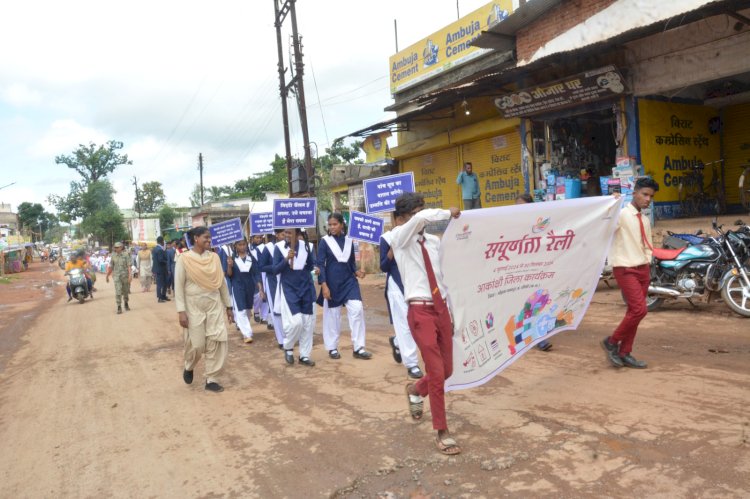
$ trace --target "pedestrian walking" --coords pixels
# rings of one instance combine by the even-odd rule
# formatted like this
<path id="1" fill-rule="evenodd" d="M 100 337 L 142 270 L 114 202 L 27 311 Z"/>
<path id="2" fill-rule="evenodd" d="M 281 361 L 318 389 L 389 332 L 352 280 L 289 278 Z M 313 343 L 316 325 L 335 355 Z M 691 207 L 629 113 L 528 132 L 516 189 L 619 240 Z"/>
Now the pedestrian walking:
<path id="1" fill-rule="evenodd" d="M 299 342 L 299 363 L 311 367 L 316 364 L 311 358 L 315 317 L 313 313 L 314 296 L 310 293 L 311 272 L 314 268 L 312 248 L 306 240 L 298 241 L 298 236 L 303 234 L 300 229 L 284 229 L 284 239 L 274 246 L 273 273 L 279 277 L 274 304 L 274 313 L 281 316 L 284 333 L 283 347 L 287 364 L 294 364 L 294 345 Z"/>
<path id="2" fill-rule="evenodd" d="M 205 357 L 205 389 L 214 392 L 220 392 L 224 389 L 217 379 L 224 366 L 228 349 L 227 343 L 228 335 L 225 319 L 232 321 L 232 303 L 218 256 L 211 251 L 211 237 L 208 228 L 202 226 L 191 229 L 188 234 L 192 249 L 181 254 L 175 266 L 175 298 L 179 324 L 183 328 L 184 346 L 184 361 L 183 380 L 188 384 L 192 384 L 194 369 L 201 357 Z"/>
<path id="3" fill-rule="evenodd" d="M 227 257 L 227 269 L 226 273 L 230 281 L 231 286 L 230 290 L 233 299 L 234 313 L 236 324 L 244 338 L 244 343 L 253 343 L 253 334 L 250 316 L 252 310 L 254 297 L 262 294 L 259 264 L 249 252 L 247 243 L 244 239 L 235 243 L 234 257 Z"/>
<path id="4" fill-rule="evenodd" d="M 166 250 L 168 279 L 167 277 L 167 294 L 174 294 L 174 271 L 175 267 L 176 245 L 174 239 L 167 244 Z"/>
<path id="5" fill-rule="evenodd" d="M 650 281 L 650 265 L 653 248 L 650 221 L 643 222 L 642 210 L 649 206 L 659 188 L 658 183 L 650 178 L 640 178 L 635 183 L 632 201 L 621 210 L 609 257 L 609 261 L 613 268 L 613 274 L 620 288 L 627 306 L 625 316 L 613 333 L 602 341 L 607 358 L 614 367 L 626 367 L 640 369 L 647 368 L 647 363 L 632 356 L 633 345 L 639 324 L 647 314 L 646 298 Z"/>
<path id="6" fill-rule="evenodd" d="M 152 259 L 152 271 L 156 278 L 156 291 L 157 299 L 159 303 L 170 301 L 166 294 L 168 275 L 168 267 L 167 256 L 164 244 L 164 238 L 161 236 L 157 236 L 157 245 L 153 248 L 151 253 Z"/>
<path id="7" fill-rule="evenodd" d="M 269 240 L 265 245 L 261 253 L 260 265 L 266 298 L 269 312 L 266 318 L 268 324 L 268 328 L 274 331 L 279 348 L 283 350 L 284 338 L 284 329 L 280 313 L 275 313 L 276 295 L 279 280 L 279 276 L 274 273 L 273 266 L 273 262 L 276 244 L 284 240 L 284 229 L 276 229 L 275 234 L 267 236 Z"/>
<path id="8" fill-rule="evenodd" d="M 123 250 L 124 246 L 122 242 L 116 242 L 114 245 L 114 253 L 111 258 L 109 266 L 107 267 L 106 282 L 109 283 L 110 274 L 114 276 L 113 278 L 115 286 L 115 299 L 117 306 L 117 314 L 122 314 L 122 303 L 124 300 L 124 306 L 126 311 L 130 311 L 129 300 L 130 285 L 132 278 L 130 262 L 130 258 Z"/>
<path id="9" fill-rule="evenodd" d="M 147 247 L 144 242 L 143 245 L 136 255 L 136 265 L 138 269 L 138 276 L 142 288 L 142 292 L 150 292 L 150 289 L 153 282 L 152 269 L 152 263 L 151 252 Z"/>
<path id="10" fill-rule="evenodd" d="M 404 294 L 409 305 L 407 318 L 410 329 L 424 361 L 426 374 L 415 383 L 407 383 L 406 392 L 410 413 L 413 419 L 420 420 L 423 414 L 423 397 L 429 396 L 433 427 L 437 432 L 436 444 L 439 451 L 447 455 L 456 455 L 462 451 L 449 432 L 445 412 L 444 389 L 445 379 L 451 376 L 453 366 L 452 347 L 453 323 L 444 296 L 446 292 L 439 263 L 439 238 L 424 231 L 426 223 L 441 221 L 460 217 L 460 212 L 457 208 L 443 209 L 424 209 L 424 199 L 421 193 L 404 193 L 396 199 L 394 215 L 404 217 L 404 223 L 392 230 L 391 243 L 395 258 L 404 280 Z"/>
<path id="11" fill-rule="evenodd" d="M 268 302 L 264 299 L 265 293 L 256 293 L 254 297 L 253 308 L 253 318 L 256 323 L 267 323 L 266 319 L 268 315 Z M 255 262 L 259 263 L 261 258 L 262 249 L 264 248 L 264 243 L 263 236 L 259 235 L 252 236 L 252 243 L 249 249 L 249 253 L 253 257 Z M 261 278 L 261 287 L 263 287 L 263 283 Z M 257 273 L 260 277 L 260 272 Z"/>
<path id="12" fill-rule="evenodd" d="M 423 378 L 423 373 L 419 367 L 417 346 L 412 336 L 407 319 L 408 311 L 408 304 L 405 299 L 403 281 L 391 246 L 392 236 L 392 231 L 388 231 L 381 236 L 379 245 L 380 251 L 380 270 L 386 273 L 385 299 L 389 312 L 390 319 L 396 335 L 389 337 L 394 359 L 397 363 L 401 363 L 406 367 L 408 377 L 415 379 Z M 398 216 L 394 218 L 394 227 L 404 224 L 404 216 Z"/>
<path id="13" fill-rule="evenodd" d="M 353 240 L 347 235 L 343 214 L 333 212 L 328 219 L 328 234 L 319 242 L 317 264 L 321 289 L 316 303 L 323 307 L 323 335 L 325 347 L 331 359 L 340 359 L 338 348 L 341 330 L 341 314 L 342 306 L 346 306 L 351 335 L 354 358 L 369 360 L 373 355 L 365 349 L 365 341 L 366 331 L 362 299 L 358 279 L 363 278 L 365 273 L 357 269 L 353 247 Z"/>
<path id="14" fill-rule="evenodd" d="M 473 167 L 471 162 L 466 162 L 463 169 L 459 174 L 457 178 L 456 183 L 461 186 L 464 209 L 468 210 L 481 208 L 481 195 L 479 185 L 478 177 L 473 171 Z"/>

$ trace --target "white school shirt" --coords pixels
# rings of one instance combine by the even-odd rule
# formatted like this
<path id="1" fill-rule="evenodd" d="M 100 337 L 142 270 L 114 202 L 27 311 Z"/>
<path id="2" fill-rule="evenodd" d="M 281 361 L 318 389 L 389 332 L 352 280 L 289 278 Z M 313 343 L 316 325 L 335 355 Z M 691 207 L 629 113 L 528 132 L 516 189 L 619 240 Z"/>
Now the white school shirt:
<path id="1" fill-rule="evenodd" d="M 436 222 L 450 219 L 451 215 L 450 210 L 436 209 L 425 209 L 415 214 L 407 223 L 392 229 L 391 234 L 391 247 L 402 277 L 404 288 L 404 295 L 406 300 L 427 300 L 432 301 L 432 294 L 428 280 L 422 248 L 419 241 L 423 237 L 419 234 L 428 222 Z M 446 297 L 446 289 L 442 279 L 442 272 L 439 265 L 439 253 L 440 239 L 433 235 L 424 233 L 425 244 L 442 297 Z"/>

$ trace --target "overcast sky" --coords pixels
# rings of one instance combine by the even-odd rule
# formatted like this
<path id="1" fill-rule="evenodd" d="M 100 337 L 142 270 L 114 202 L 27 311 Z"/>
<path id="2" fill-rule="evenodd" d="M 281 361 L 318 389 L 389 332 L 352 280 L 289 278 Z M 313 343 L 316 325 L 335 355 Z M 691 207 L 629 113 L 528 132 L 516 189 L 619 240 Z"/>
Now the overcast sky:
<path id="1" fill-rule="evenodd" d="M 111 176 L 120 208 L 131 208 L 133 199 L 132 176 L 137 176 L 140 182 L 161 181 L 169 202 L 186 207 L 193 185 L 198 182 L 197 153 L 204 154 L 204 185 L 225 185 L 266 169 L 275 154 L 284 152 L 279 95 L 273 0 L 199 2 L 191 0 L 114 2 L 41 0 L 7 3 L 3 9 L 3 28 L 0 35 L 0 131 L 0 187 L 15 181 L 15 185 L 0 189 L 0 201 L 17 207 L 23 201 L 44 203 L 49 193 L 64 195 L 78 174 L 53 160 L 59 154 L 70 154 L 81 143 L 121 140 L 134 165 L 120 168 Z M 374 3 L 355 0 L 297 0 L 298 27 L 303 39 L 306 68 L 305 86 L 311 142 L 318 144 L 321 154 L 333 139 L 389 117 L 382 109 L 391 103 L 388 76 L 388 57 L 395 52 L 393 20 L 398 19 L 400 49 L 456 20 L 456 0 L 382 0 Z M 302 156 L 302 139 L 294 101 L 290 101 L 293 154 Z M 459 0 L 461 16 L 485 4 L 490 0 Z M 285 56 L 289 54 L 290 22 L 283 38 Z"/>

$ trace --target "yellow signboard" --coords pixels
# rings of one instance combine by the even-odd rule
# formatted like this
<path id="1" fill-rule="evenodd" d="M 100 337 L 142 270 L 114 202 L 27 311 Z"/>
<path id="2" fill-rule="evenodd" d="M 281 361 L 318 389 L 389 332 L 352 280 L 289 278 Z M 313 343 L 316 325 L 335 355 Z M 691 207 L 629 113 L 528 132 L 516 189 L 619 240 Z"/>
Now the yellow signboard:
<path id="1" fill-rule="evenodd" d="M 679 185 L 696 165 L 709 163 L 720 159 L 720 137 L 710 125 L 712 121 L 718 114 L 716 110 L 706 106 L 672 103 L 640 99 L 638 103 L 641 159 L 647 174 L 651 174 L 661 186 L 656 198 L 656 203 L 679 202 Z M 677 212 L 666 206 L 661 206 L 659 216 L 668 217 L 678 216 Z M 707 175 L 704 184 L 709 182 L 711 174 L 710 170 L 703 173 Z M 677 205 L 670 207 L 678 210 Z"/>
<path id="2" fill-rule="evenodd" d="M 361 148 L 366 152 L 366 163 L 370 164 L 380 163 L 392 158 L 391 156 L 386 139 L 391 136 L 390 130 L 376 134 L 374 134 L 366 138 L 361 145 Z"/>
<path id="3" fill-rule="evenodd" d="M 458 147 L 450 147 L 433 153 L 406 159 L 401 162 L 401 171 L 406 172 L 410 171 L 414 173 L 416 191 L 422 193 L 427 207 L 444 208 L 453 206 L 458 207 L 460 201 L 459 188 L 455 181 L 460 169 L 458 162 Z"/>
<path id="4" fill-rule="evenodd" d="M 463 163 L 470 162 L 479 179 L 482 207 L 493 207 L 513 204 L 518 196 L 526 192 L 521 160 L 521 148 L 520 135 L 514 130 L 509 133 L 463 145 L 462 150 Z"/>
<path id="5" fill-rule="evenodd" d="M 457 65 L 465 63 L 489 51 L 475 46 L 471 43 L 490 25 L 503 20 L 512 12 L 512 0 L 494 0 L 438 31 L 390 57 L 389 61 L 391 94 L 395 94 L 428 78 L 433 77 Z"/>

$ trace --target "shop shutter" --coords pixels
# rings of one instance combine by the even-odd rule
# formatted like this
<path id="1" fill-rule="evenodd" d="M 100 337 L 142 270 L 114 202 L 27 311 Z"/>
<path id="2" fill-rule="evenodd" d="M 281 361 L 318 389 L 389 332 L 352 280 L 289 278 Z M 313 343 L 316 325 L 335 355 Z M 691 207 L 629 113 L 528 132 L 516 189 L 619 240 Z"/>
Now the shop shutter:
<path id="1" fill-rule="evenodd" d="M 513 204 L 518 196 L 526 191 L 522 171 L 521 148 L 520 136 L 514 128 L 506 133 L 486 139 L 464 144 L 462 148 L 462 162 L 471 162 L 474 172 L 478 175 L 482 201 L 482 207 L 489 207 Z"/>
<path id="2" fill-rule="evenodd" d="M 739 204 L 739 178 L 743 170 L 750 165 L 750 125 L 750 102 L 725 108 L 723 114 L 723 147 L 725 163 L 725 185 L 728 204 Z"/>
<path id="3" fill-rule="evenodd" d="M 403 160 L 401 168 L 402 172 L 414 171 L 416 190 L 425 196 L 425 202 L 428 207 L 448 208 L 453 206 L 460 207 L 459 187 L 456 183 L 456 178 L 460 170 L 457 146 L 432 153 Z"/>

